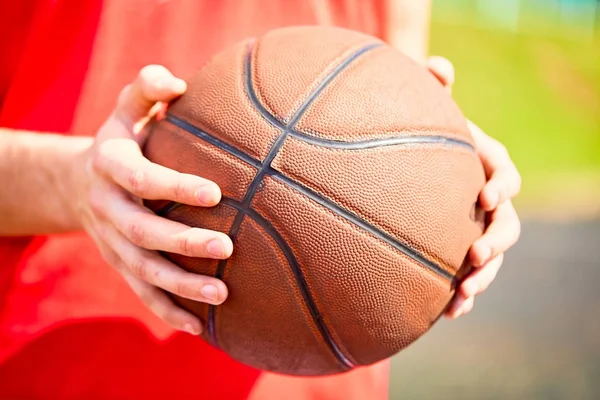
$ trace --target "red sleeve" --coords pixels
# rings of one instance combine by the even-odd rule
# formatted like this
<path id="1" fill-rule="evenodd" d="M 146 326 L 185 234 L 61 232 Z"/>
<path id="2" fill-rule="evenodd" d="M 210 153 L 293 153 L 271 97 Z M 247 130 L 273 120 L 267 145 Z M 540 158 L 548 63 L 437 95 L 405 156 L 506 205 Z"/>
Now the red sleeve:
<path id="1" fill-rule="evenodd" d="M 7 93 L 8 89 L 16 71 L 30 33 L 32 24 L 35 17 L 40 11 L 36 0 L 24 0 L 18 1 L 0 2 L 0 37 L 10 39 L 0 41 L 0 77 L 0 109 Z"/>
<path id="2" fill-rule="evenodd" d="M 0 35 L 11 40 L 2 40 L 0 46 L 0 126 L 21 129 L 47 131 L 65 133 L 69 131 L 91 54 L 102 6 L 102 0 L 87 1 L 71 0 L 22 0 L 0 2 Z"/>
<path id="3" fill-rule="evenodd" d="M 22 0 L 24 1 L 12 1 L 0 2 L 0 37 L 9 39 L 0 41 L 0 111 L 13 78 L 24 50 L 25 44 L 30 33 L 31 27 L 36 14 L 36 1 Z M 0 305 L 10 283 L 14 270 L 13 266 L 17 264 L 27 246 L 32 238 L 0 238 Z"/>
<path id="4" fill-rule="evenodd" d="M 0 1 L 0 51 L 0 127 L 6 127 L 44 131 L 65 132 L 69 130 L 90 56 L 101 7 L 101 0 L 93 1 L 65 0 L 20 0 L 16 1 Z M 0 237 L 0 313 L 16 267 L 27 258 L 27 254 L 34 251 L 45 239 L 41 236 L 32 242 L 32 238 L 12 238 Z"/>

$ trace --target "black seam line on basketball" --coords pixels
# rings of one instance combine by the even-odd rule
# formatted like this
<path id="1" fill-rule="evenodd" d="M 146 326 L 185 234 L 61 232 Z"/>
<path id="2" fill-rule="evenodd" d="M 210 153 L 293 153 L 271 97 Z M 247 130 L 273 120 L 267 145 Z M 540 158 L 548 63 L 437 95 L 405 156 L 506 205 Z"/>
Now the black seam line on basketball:
<path id="1" fill-rule="evenodd" d="M 293 116 L 287 126 L 281 125 L 277 126 L 284 130 L 275 141 L 248 189 L 242 203 L 244 207 L 248 208 L 264 176 L 270 168 L 271 162 L 275 158 L 287 137 L 293 129 L 294 126 L 322 92 L 342 71 L 363 54 L 376 47 L 381 46 L 381 43 L 375 43 L 359 49 L 349 56 L 331 71 L 317 86 L 309 95 L 302 105 L 298 109 Z M 248 90 L 251 90 L 254 97 L 253 104 L 256 108 L 260 104 L 251 84 L 252 80 L 251 75 L 246 75 L 246 86 Z M 246 72 L 251 74 L 252 70 L 251 57 L 249 54 L 246 59 L 247 67 L 245 68 Z M 252 48 L 247 52 L 251 54 Z"/>
<path id="2" fill-rule="evenodd" d="M 355 366 L 343 353 L 336 344 L 324 322 L 321 314 L 318 310 L 310 293 L 308 286 L 291 248 L 287 244 L 276 229 L 270 223 L 254 210 L 249 208 L 243 208 L 241 203 L 233 199 L 227 197 L 223 197 L 220 203 L 227 205 L 236 209 L 238 213 L 235 218 L 241 217 L 238 229 L 244 217 L 247 215 L 260 226 L 262 227 L 264 231 L 272 237 L 286 258 L 294 276 L 305 303 L 324 340 L 342 367 L 346 369 L 350 369 Z M 218 348 L 220 347 L 216 336 L 215 314 L 216 310 L 216 305 L 209 305 L 207 316 L 207 328 L 212 345 Z M 183 204 L 175 202 L 170 202 L 158 211 L 155 214 L 165 217 L 171 212 Z M 225 269 L 228 259 L 221 259 L 217 265 L 216 278 L 221 280 Z M 231 234 L 232 229 L 230 229 L 230 235 L 232 242 L 235 238 Z M 232 224 L 232 228 L 235 223 L 235 219 Z M 236 237 L 238 232 L 235 232 Z"/>
<path id="3" fill-rule="evenodd" d="M 390 146 L 416 144 L 440 144 L 444 145 L 462 147 L 475 152 L 475 147 L 466 141 L 461 140 L 438 135 L 420 136 L 410 136 L 392 137 L 352 142 L 333 140 L 314 137 L 297 131 L 292 131 L 291 136 L 310 144 L 316 145 L 320 147 L 347 150 L 359 150 Z"/>
<path id="4" fill-rule="evenodd" d="M 267 121 L 277 128 L 285 130 L 289 130 L 289 135 L 295 137 L 308 143 L 323 147 L 332 148 L 353 150 L 366 149 L 378 147 L 417 143 L 437 143 L 463 147 L 467 148 L 473 151 L 475 150 L 471 144 L 462 140 L 441 136 L 395 137 L 353 142 L 340 141 L 328 139 L 317 138 L 296 130 L 293 127 L 297 121 L 292 120 L 288 126 L 278 119 L 268 110 L 263 105 L 259 100 L 252 84 L 252 46 L 248 46 L 251 48 L 247 51 L 245 63 L 245 85 L 246 91 L 251 102 L 254 106 Z M 378 42 L 361 49 L 353 55 L 357 57 L 361 54 L 367 51 L 383 45 L 379 43 Z"/>
<path id="5" fill-rule="evenodd" d="M 286 125 L 280 121 L 264 107 L 258 98 L 252 83 L 252 56 L 254 48 L 254 42 L 248 46 L 246 54 L 244 69 L 244 77 L 246 93 L 251 103 L 259 112 L 263 118 L 267 120 L 270 124 L 279 129 L 284 130 L 286 129 Z"/>
<path id="6" fill-rule="evenodd" d="M 301 193 L 336 214 L 340 216 L 393 247 L 438 275 L 450 281 L 455 277 L 455 276 L 434 262 L 428 259 L 417 251 L 406 244 L 401 242 L 358 216 L 342 208 L 331 201 L 303 185 L 298 183 L 276 171 L 270 170 L 269 172 L 272 177 Z"/>
<path id="7" fill-rule="evenodd" d="M 240 209 L 232 205 L 233 200 L 225 201 L 226 197 L 220 202 L 234 208 L 238 211 L 230 228 L 228 235 L 234 244 L 240 227 L 246 213 L 240 211 Z M 208 321 L 207 326 L 211 342 L 215 347 L 220 348 L 216 335 L 216 326 L 215 322 L 216 314 L 216 305 L 209 305 L 207 319 Z M 218 262 L 215 274 L 215 278 L 222 280 L 229 259 L 222 259 Z"/>
<path id="8" fill-rule="evenodd" d="M 241 206 L 244 210 L 249 210 L 253 198 L 264 177 L 271 169 L 271 163 L 279 151 L 293 127 L 306 111 L 311 104 L 320 94 L 330 82 L 349 65 L 361 55 L 374 48 L 382 44 L 377 43 L 364 47 L 350 55 L 329 73 L 309 95 L 302 105 L 297 110 L 287 126 L 280 124 L 274 125 L 282 131 L 275 141 L 250 184 L 242 201 Z M 246 58 L 245 73 L 245 77 L 247 93 L 255 107 L 262 106 L 258 100 L 252 86 L 252 74 L 251 56 L 253 47 L 249 47 Z M 244 215 L 240 209 L 236 216 L 229 231 L 229 235 L 233 242 L 240 228 Z M 215 312 L 209 309 L 208 325 L 209 331 L 214 332 L 215 318 Z M 225 270 L 227 266 L 227 260 L 219 263 L 217 267 L 216 276 L 223 276 Z M 218 347 L 215 334 L 213 344 Z M 258 112 L 262 114 L 267 110 L 261 111 L 259 108 Z M 272 124 L 274 121 L 267 119 Z"/>
<path id="9" fill-rule="evenodd" d="M 165 217 L 183 204 L 176 202 L 170 202 L 155 213 L 160 216 Z M 207 328 L 209 335 L 210 340 L 215 347 L 219 347 L 216 337 L 216 330 L 214 324 L 208 324 Z M 214 320 L 215 306 L 210 304 L 207 315 L 207 320 Z M 217 266 L 218 270 L 220 265 L 227 262 L 227 258 L 223 260 L 220 260 Z M 230 204 L 225 202 L 222 203 L 229 206 L 237 210 L 237 209 Z M 215 276 L 216 278 L 221 279 L 221 276 Z"/>
<path id="10" fill-rule="evenodd" d="M 246 56 L 245 65 L 245 86 L 247 94 L 251 102 L 254 106 L 266 120 L 274 126 L 280 129 L 293 131 L 293 127 L 305 112 L 309 106 L 329 83 L 352 62 L 363 54 L 375 48 L 383 46 L 383 43 L 373 43 L 358 50 L 349 56 L 324 78 L 324 79 L 309 96 L 305 102 L 299 109 L 287 125 L 278 119 L 262 105 L 254 89 L 252 82 L 252 62 L 253 46 L 249 46 Z"/>
<path id="11" fill-rule="evenodd" d="M 259 225 L 276 243 L 284 255 L 289 265 L 304 301 L 315 323 L 327 345 L 340 363 L 346 369 L 352 369 L 354 365 L 343 353 L 337 345 L 325 323 L 322 315 L 318 309 L 309 289 L 303 273 L 292 250 L 285 240 L 273 225 L 261 215 L 253 209 L 245 208 L 241 203 L 229 198 L 223 198 L 222 203 L 226 204 L 237 209 L 240 215 L 246 215 Z"/>
<path id="12" fill-rule="evenodd" d="M 392 137 L 352 142 L 341 141 L 329 139 L 317 138 L 295 130 L 290 130 L 290 135 L 298 139 L 310 144 L 316 145 L 320 147 L 347 150 L 361 150 L 389 146 L 415 144 L 438 144 L 462 147 L 475 151 L 475 148 L 469 143 L 462 140 L 440 136 L 414 136 Z M 171 114 L 167 114 L 166 120 L 176 126 L 219 148 L 236 157 L 258 169 L 262 166 L 261 162 L 248 155 L 231 145 L 224 142 L 212 135 L 199 129 L 193 125 Z"/>
<path id="13" fill-rule="evenodd" d="M 182 205 L 182 204 L 177 202 L 171 201 L 168 202 L 168 203 L 157 211 L 154 213 L 159 216 L 164 217 Z"/>
<path id="14" fill-rule="evenodd" d="M 174 125 L 213 145 L 218 148 L 223 150 L 258 169 L 262 167 L 262 163 L 256 159 L 252 157 L 240 150 L 229 144 L 202 130 L 186 121 L 171 114 L 167 113 L 165 120 Z"/>

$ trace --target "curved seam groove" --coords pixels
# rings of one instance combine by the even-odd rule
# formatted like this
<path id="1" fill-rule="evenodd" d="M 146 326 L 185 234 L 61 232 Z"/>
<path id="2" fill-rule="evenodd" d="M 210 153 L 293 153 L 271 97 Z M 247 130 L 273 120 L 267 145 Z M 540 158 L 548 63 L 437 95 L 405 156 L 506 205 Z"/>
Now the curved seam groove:
<path id="1" fill-rule="evenodd" d="M 454 278 L 444 269 L 431 262 L 421 255 L 414 257 L 410 256 L 415 251 L 395 239 L 386 233 L 369 224 L 361 218 L 341 208 L 305 186 L 297 183 L 279 172 L 269 168 L 267 173 L 277 178 L 284 183 L 306 194 L 312 193 L 311 198 L 326 207 L 359 226 L 364 228 L 373 235 L 386 242 L 415 260 L 420 262 L 427 267 L 435 272 L 444 271 L 438 274 L 448 279 Z M 220 140 L 204 132 L 204 135 L 198 137 L 207 141 L 209 143 L 213 143 Z M 229 146 L 224 149 L 231 154 L 236 156 L 239 154 L 245 154 L 239 150 Z M 253 161 L 252 165 L 259 167 L 263 165 L 257 160 L 252 159 Z M 187 125 L 183 126 L 178 125 L 192 134 Z M 206 140 L 207 138 L 215 140 Z M 233 149 L 236 151 L 229 151 Z"/>
<path id="2" fill-rule="evenodd" d="M 243 211 L 239 210 L 230 229 L 229 233 L 234 243 L 245 214 L 249 212 L 251 203 L 254 196 L 265 175 L 271 170 L 271 162 L 276 156 L 294 126 L 314 101 L 333 79 L 341 73 L 346 67 L 363 54 L 376 47 L 381 46 L 379 42 L 362 48 L 350 55 L 329 73 L 310 94 L 302 105 L 297 110 L 287 126 L 278 123 L 276 126 L 283 130 L 277 139 L 276 139 L 269 152 L 260 166 L 256 174 L 248 188 L 241 204 Z M 247 75 L 244 78 L 251 103 L 256 107 L 259 103 L 256 94 L 252 85 L 252 68 L 251 61 L 252 47 L 249 47 L 246 58 L 246 64 L 244 69 Z M 215 330 L 215 305 L 209 307 L 208 329 L 212 334 L 213 344 L 218 347 Z M 218 264 L 216 275 L 222 277 L 227 265 L 227 261 Z M 270 115 L 262 105 L 257 110 L 262 114 L 266 113 Z M 338 353 L 333 353 L 343 365 L 348 359 L 340 359 Z M 266 120 L 273 124 L 277 119 L 272 116 Z M 320 325 L 319 321 L 315 320 L 316 325 Z M 322 338 L 327 341 L 326 337 Z"/>
<path id="3" fill-rule="evenodd" d="M 471 144 L 466 141 L 447 137 L 439 135 L 417 136 L 411 136 L 391 137 L 351 142 L 319 138 L 308 135 L 294 130 L 290 135 L 304 142 L 321 147 L 327 148 L 349 150 L 359 150 L 398 145 L 421 144 L 437 144 L 462 147 L 474 151 L 476 150 Z"/>
<path id="4" fill-rule="evenodd" d="M 247 52 L 245 70 L 245 87 L 252 104 L 267 121 L 282 131 L 265 158 L 264 163 L 257 160 L 235 147 L 226 143 L 219 139 L 178 118 L 168 114 L 168 122 L 176 125 L 201 139 L 254 166 L 258 170 L 241 203 L 234 200 L 228 199 L 239 205 L 238 213 L 234 219 L 230 231 L 233 241 L 238 232 L 244 217 L 248 215 L 256 221 L 255 216 L 262 217 L 250 208 L 251 201 L 265 175 L 270 175 L 281 182 L 302 193 L 324 207 L 346 219 L 381 240 L 385 242 L 436 273 L 448 279 L 454 278 L 451 274 L 410 247 L 404 244 L 355 215 L 338 206 L 312 190 L 288 178 L 279 172 L 272 169 L 270 165 L 288 136 L 299 134 L 293 128 L 311 104 L 334 78 L 353 61 L 362 54 L 382 44 L 376 43 L 365 47 L 354 53 L 339 65 L 319 84 L 293 116 L 288 127 L 280 122 L 263 107 L 258 100 L 251 83 L 251 50 Z M 351 369 L 352 365 L 335 344 L 331 337 L 331 344 L 326 336 L 329 332 L 326 326 L 320 326 L 322 321 L 315 318 L 320 316 L 313 299 L 305 299 L 305 304 L 311 310 L 311 314 L 323 337 L 340 363 Z M 209 310 L 209 315 L 207 323 L 213 345 L 219 347 L 216 339 L 215 324 L 215 305 L 210 305 Z M 222 277 L 227 265 L 227 260 L 222 260 L 218 263 L 216 277 Z M 289 248 L 282 237 L 282 245 L 272 236 L 284 252 L 283 247 Z M 306 286 L 305 278 L 302 274 L 300 277 Z M 312 301 L 313 309 L 306 301 Z M 269 222 L 263 218 L 264 222 L 270 226 Z M 162 209 L 170 210 L 168 205 Z M 298 272 L 302 273 L 297 264 Z M 299 288 L 301 283 L 297 281 Z"/>
<path id="5" fill-rule="evenodd" d="M 329 348 L 345 369 L 349 369 L 355 366 L 343 353 L 337 345 L 325 323 L 322 315 L 318 309 L 309 289 L 305 278 L 292 250 L 281 235 L 269 221 L 253 209 L 245 209 L 242 204 L 234 200 L 227 198 L 223 198 L 222 202 L 237 209 L 241 215 L 246 215 L 259 225 L 275 242 L 284 255 L 292 272 L 305 304 L 309 311 L 313 321 L 319 330 L 324 340 Z"/>
<path id="6" fill-rule="evenodd" d="M 328 199 L 305 186 L 291 179 L 277 171 L 271 170 L 270 175 L 274 178 L 297 191 L 350 222 L 396 249 L 415 261 L 421 264 L 439 276 L 449 281 L 453 279 L 454 275 L 436 263 L 430 260 L 416 250 L 396 239 L 389 234 L 371 224 L 355 214 L 337 205 Z"/>
<path id="7" fill-rule="evenodd" d="M 252 83 L 252 57 L 254 44 L 250 44 L 246 55 L 245 66 L 245 86 L 247 94 L 252 104 L 267 121 L 274 126 L 280 129 L 295 132 L 292 128 L 302 116 L 308 107 L 331 81 L 352 62 L 363 54 L 375 48 L 383 46 L 383 43 L 373 43 L 361 48 L 349 56 L 328 74 L 313 91 L 299 108 L 290 121 L 288 125 L 286 125 L 274 116 L 270 111 L 265 108 L 258 98 Z"/>
<path id="8" fill-rule="evenodd" d="M 228 153 L 249 164 L 256 168 L 260 168 L 262 165 L 259 160 L 254 158 L 233 146 L 204 131 L 184 120 L 169 113 L 167 113 L 165 119 L 168 122 L 172 124 L 216 147 L 227 152 Z"/>
<path id="9" fill-rule="evenodd" d="M 404 141 L 400 138 L 395 137 L 353 142 L 346 142 L 329 139 L 324 139 L 312 136 L 294 129 L 293 128 L 296 122 L 302 115 L 295 115 L 296 120 L 293 118 L 287 126 L 273 115 L 270 111 L 266 109 L 259 99 L 252 83 L 252 56 L 254 43 L 249 44 L 245 62 L 245 85 L 246 92 L 253 106 L 258 110 L 262 117 L 275 127 L 284 130 L 289 130 L 289 134 L 299 139 L 318 146 L 352 150 L 411 143 L 431 143 L 416 140 L 412 142 L 408 140 Z M 475 152 L 474 146 L 467 142 L 459 139 L 449 138 L 442 136 L 420 136 L 423 138 L 440 139 L 430 142 L 465 147 Z M 354 59 L 363 53 L 374 48 L 382 46 L 382 43 L 374 43 L 359 50 L 349 57 Z M 326 77 L 311 95 L 315 95 L 315 92 L 321 89 L 316 95 L 320 94 L 323 88 L 318 87 L 324 84 Z M 304 106 L 311 99 L 309 97 L 303 105 Z"/>
<path id="10" fill-rule="evenodd" d="M 275 158 L 286 139 L 293 129 L 294 126 L 314 101 L 327 86 L 336 77 L 348 66 L 355 60 L 363 54 L 382 45 L 379 43 L 374 43 L 360 49 L 349 56 L 329 73 L 317 86 L 295 113 L 287 126 L 283 125 L 278 126 L 283 131 L 273 144 L 262 165 L 249 187 L 242 204 L 247 208 L 250 204 L 258 187 L 262 181 L 262 179 L 269 169 L 272 161 Z M 252 76 L 247 74 L 245 78 L 247 89 L 252 92 L 251 99 L 254 106 L 256 107 L 260 106 L 259 112 L 268 114 L 271 120 L 278 121 L 261 105 L 256 103 L 258 99 L 252 85 Z M 252 49 L 249 49 L 246 59 L 247 64 L 251 63 L 251 55 Z M 252 74 L 252 66 L 248 65 L 245 69 L 248 73 Z"/>
<path id="11" fill-rule="evenodd" d="M 244 67 L 244 84 L 246 93 L 251 103 L 259 112 L 263 118 L 267 120 L 270 124 L 279 129 L 285 130 L 287 126 L 280 121 L 269 111 L 265 108 L 260 100 L 259 100 L 252 83 L 252 61 L 253 49 L 256 43 L 250 43 L 247 50 Z"/>
<path id="12" fill-rule="evenodd" d="M 160 216 L 165 217 L 170 213 L 181 206 L 183 204 L 176 202 L 169 202 L 155 213 Z M 207 327 L 209 334 L 209 338 L 211 342 L 218 348 L 218 343 L 216 337 L 216 330 L 214 324 L 212 325 L 209 324 Z M 210 306 L 208 310 L 207 316 L 207 320 L 213 319 L 214 321 L 216 309 L 214 306 Z M 219 262 L 217 265 L 217 273 L 220 266 L 227 263 L 227 259 L 219 260 Z M 233 208 L 237 210 L 238 209 L 228 202 L 223 202 L 224 204 Z M 221 276 L 214 276 L 220 279 L 221 279 Z M 239 214 L 235 216 L 237 218 Z"/>

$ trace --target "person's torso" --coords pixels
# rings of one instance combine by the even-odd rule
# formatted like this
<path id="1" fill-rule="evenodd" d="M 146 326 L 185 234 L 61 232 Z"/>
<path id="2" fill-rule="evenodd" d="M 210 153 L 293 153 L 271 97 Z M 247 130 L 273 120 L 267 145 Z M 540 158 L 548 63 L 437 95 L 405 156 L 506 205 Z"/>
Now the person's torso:
<path id="1" fill-rule="evenodd" d="M 57 395 L 61 398 L 177 396 L 195 394 L 202 398 L 244 398 L 252 391 L 253 398 L 279 398 L 284 392 L 289 399 L 381 398 L 387 394 L 387 363 L 332 378 L 305 380 L 260 373 L 235 362 L 198 339 L 187 335 L 176 334 L 142 305 L 116 271 L 103 262 L 92 241 L 83 232 L 39 238 L 30 241 L 0 240 L 0 315 L 0 388 L 0 392 L 22 394 L 24 389 L 35 398 Z M 288 25 L 331 24 L 380 35 L 382 6 L 377 1 L 193 0 L 37 0 L 14 5 L 12 9 L 28 22 L 15 68 L 8 69 L 12 79 L 5 85 L 0 111 L 0 126 L 92 136 L 114 107 L 119 91 L 134 78 L 141 67 L 148 64 L 163 64 L 179 77 L 188 78 L 216 52 L 245 38 L 260 35 L 271 29 Z M 22 11 L 34 5 L 35 12 Z"/>

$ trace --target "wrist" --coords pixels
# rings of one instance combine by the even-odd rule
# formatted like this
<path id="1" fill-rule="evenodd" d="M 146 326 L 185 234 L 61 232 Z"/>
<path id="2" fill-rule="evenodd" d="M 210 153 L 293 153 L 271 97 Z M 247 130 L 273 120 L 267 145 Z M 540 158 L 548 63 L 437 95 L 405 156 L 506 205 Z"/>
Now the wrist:
<path id="1" fill-rule="evenodd" d="M 59 153 L 54 153 L 57 168 L 53 169 L 52 175 L 52 180 L 55 182 L 56 196 L 61 206 L 62 214 L 59 218 L 60 230 L 65 231 L 75 231 L 83 229 L 82 222 L 82 217 L 85 207 L 85 195 L 88 183 L 87 166 L 87 161 L 89 158 L 89 153 L 94 142 L 93 138 L 85 137 L 67 137 L 68 143 L 63 152 Z"/>
<path id="2" fill-rule="evenodd" d="M 85 184 L 86 179 L 78 162 L 82 155 L 93 144 L 93 138 L 77 137 L 70 137 L 58 134 L 30 132 L 0 128 L 0 182 L 4 183 L 0 194 L 0 235 L 21 236 L 35 235 L 69 231 L 80 229 L 81 225 L 73 204 L 80 187 Z"/>

